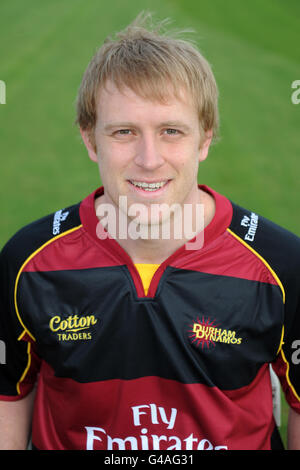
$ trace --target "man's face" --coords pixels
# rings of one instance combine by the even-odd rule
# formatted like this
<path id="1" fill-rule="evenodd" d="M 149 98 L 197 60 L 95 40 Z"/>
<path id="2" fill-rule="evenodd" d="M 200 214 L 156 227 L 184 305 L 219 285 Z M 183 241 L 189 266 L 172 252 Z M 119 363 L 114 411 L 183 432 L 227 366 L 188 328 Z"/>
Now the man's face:
<path id="1" fill-rule="evenodd" d="M 90 158 L 98 163 L 104 190 L 103 202 L 119 207 L 119 196 L 126 196 L 128 209 L 134 203 L 142 204 L 150 211 L 151 204 L 160 204 L 164 203 L 170 206 L 175 203 L 182 205 L 189 203 L 199 203 L 199 192 L 197 184 L 198 163 L 206 158 L 211 139 L 210 135 L 201 140 L 198 115 L 189 95 L 183 91 L 180 101 L 174 96 L 168 100 L 167 104 L 143 99 L 130 89 L 126 89 L 121 93 L 112 83 L 108 83 L 107 87 L 99 92 L 97 106 L 97 120 L 94 133 L 94 138 L 96 150 L 90 145 L 87 132 L 81 132 L 89 153 Z"/>

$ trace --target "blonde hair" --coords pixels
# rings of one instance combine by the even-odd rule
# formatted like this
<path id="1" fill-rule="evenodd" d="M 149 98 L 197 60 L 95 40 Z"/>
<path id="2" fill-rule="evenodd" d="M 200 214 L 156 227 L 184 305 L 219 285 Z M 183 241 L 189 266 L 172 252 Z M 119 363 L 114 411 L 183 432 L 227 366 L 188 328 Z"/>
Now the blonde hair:
<path id="1" fill-rule="evenodd" d="M 218 91 L 215 79 L 209 64 L 193 43 L 180 37 L 187 30 L 170 33 L 164 30 L 170 20 L 165 20 L 153 25 L 151 13 L 141 12 L 133 22 L 122 31 L 116 34 L 115 38 L 108 37 L 92 58 L 84 74 L 77 97 L 77 116 L 76 123 L 84 130 L 88 130 L 92 139 L 97 117 L 96 112 L 96 102 L 98 93 L 110 80 L 121 91 L 126 86 L 143 98 L 163 102 L 172 95 L 180 98 L 180 90 L 185 89 L 189 92 L 198 112 L 200 127 L 202 131 L 212 130 L 214 141 L 217 137 L 219 125 L 218 104 Z"/>

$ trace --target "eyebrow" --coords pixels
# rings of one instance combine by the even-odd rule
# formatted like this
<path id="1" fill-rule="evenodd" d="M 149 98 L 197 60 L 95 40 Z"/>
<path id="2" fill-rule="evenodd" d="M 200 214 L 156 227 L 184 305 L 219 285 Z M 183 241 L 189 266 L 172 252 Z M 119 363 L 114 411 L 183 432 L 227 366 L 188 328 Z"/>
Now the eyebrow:
<path id="1" fill-rule="evenodd" d="M 191 129 L 191 127 L 187 125 L 180 121 L 165 121 L 167 122 L 162 122 L 160 125 L 160 127 L 165 127 L 170 128 L 177 127 L 182 129 L 186 131 L 192 130 Z"/>
<path id="2" fill-rule="evenodd" d="M 128 122 L 122 121 L 124 122 L 108 122 L 103 124 L 102 129 L 105 131 L 110 131 L 117 128 L 127 128 L 138 127 L 138 125 L 132 122 Z M 180 121 L 164 121 L 166 122 L 162 122 L 156 127 L 162 127 L 171 128 L 175 127 L 180 128 L 186 131 L 190 131 L 191 127 L 187 125 Z"/>
<path id="3" fill-rule="evenodd" d="M 131 122 L 114 122 L 112 123 L 104 123 L 102 127 L 104 131 L 107 131 L 112 130 L 116 128 L 127 128 L 134 127 L 134 124 Z"/>

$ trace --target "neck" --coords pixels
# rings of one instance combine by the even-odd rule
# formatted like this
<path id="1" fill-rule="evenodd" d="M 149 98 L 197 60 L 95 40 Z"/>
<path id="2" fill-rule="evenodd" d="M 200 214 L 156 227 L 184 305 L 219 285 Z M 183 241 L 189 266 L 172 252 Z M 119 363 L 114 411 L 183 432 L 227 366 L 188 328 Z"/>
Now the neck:
<path id="1" fill-rule="evenodd" d="M 164 223 L 157 226 L 134 226 L 133 222 L 127 221 L 127 227 L 131 227 L 131 233 L 127 232 L 127 236 L 120 236 L 120 224 L 117 220 L 115 234 L 116 240 L 132 259 L 133 263 L 139 263 L 160 264 L 179 248 L 200 233 L 212 221 L 215 211 L 215 203 L 213 197 L 199 188 L 198 203 L 191 205 L 190 211 L 179 214 L 175 214 Z M 96 213 L 99 206 L 103 201 L 103 196 L 100 196 L 95 202 Z M 132 237 L 132 229 L 135 235 Z"/>

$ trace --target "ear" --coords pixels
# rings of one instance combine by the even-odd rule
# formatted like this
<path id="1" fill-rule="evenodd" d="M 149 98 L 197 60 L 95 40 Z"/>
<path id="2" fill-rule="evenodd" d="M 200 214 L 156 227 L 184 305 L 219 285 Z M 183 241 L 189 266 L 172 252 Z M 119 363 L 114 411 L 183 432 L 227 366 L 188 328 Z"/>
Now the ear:
<path id="1" fill-rule="evenodd" d="M 205 132 L 204 141 L 203 141 L 199 150 L 199 162 L 201 162 L 205 160 L 207 158 L 209 149 L 210 146 L 212 141 L 213 133 L 212 129 Z"/>
<path id="2" fill-rule="evenodd" d="M 82 137 L 83 141 L 88 152 L 89 156 L 92 161 L 97 162 L 98 160 L 96 151 L 96 147 L 94 143 L 91 138 L 91 131 L 89 130 L 83 130 L 81 127 L 80 129 L 80 133 Z"/>

